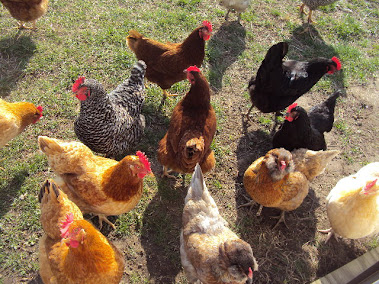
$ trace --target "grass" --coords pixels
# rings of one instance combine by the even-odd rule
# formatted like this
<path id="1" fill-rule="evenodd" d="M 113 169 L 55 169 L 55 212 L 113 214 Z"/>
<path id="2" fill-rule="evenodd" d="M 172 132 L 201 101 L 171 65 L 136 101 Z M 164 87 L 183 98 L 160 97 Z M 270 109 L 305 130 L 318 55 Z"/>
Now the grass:
<path id="1" fill-rule="evenodd" d="M 314 16 L 317 23 L 305 34 L 302 19 L 294 1 L 253 0 L 250 7 L 242 16 L 241 25 L 234 22 L 224 24 L 225 9 L 209 0 L 129 1 L 84 1 L 51 0 L 48 13 L 37 22 L 38 32 L 15 30 L 16 22 L 4 7 L 0 7 L 0 96 L 8 101 L 28 101 L 44 106 L 44 118 L 0 149 L 0 190 L 0 283 L 35 278 L 38 270 L 38 240 L 43 235 L 39 219 L 40 212 L 37 196 L 41 183 L 54 175 L 48 171 L 47 158 L 38 151 L 37 136 L 44 135 L 74 141 L 73 122 L 78 114 L 78 101 L 70 94 L 72 83 L 80 75 L 99 80 L 108 91 L 112 90 L 130 74 L 130 69 L 136 60 L 125 41 L 128 31 L 133 28 L 154 40 L 180 42 L 203 20 L 210 20 L 214 25 L 214 33 L 206 48 L 206 58 L 202 69 L 213 89 L 212 101 L 218 120 L 217 136 L 212 145 L 217 160 L 216 173 L 209 177 L 207 183 L 231 225 L 240 235 L 254 245 L 259 262 L 266 262 L 257 277 L 259 283 L 307 283 L 317 278 L 325 256 L 321 254 L 320 265 L 307 266 L 307 254 L 300 250 L 289 251 L 285 243 L 295 244 L 291 239 L 281 240 L 267 226 L 251 233 L 251 226 L 260 227 L 260 222 L 236 211 L 234 201 L 239 181 L 235 171 L 244 168 L 237 162 L 231 163 L 242 146 L 239 138 L 240 108 L 246 111 L 251 104 L 246 89 L 248 80 L 255 73 L 269 46 L 276 42 L 285 40 L 290 42 L 289 58 L 304 60 L 316 56 L 339 56 L 344 70 L 336 75 L 324 77 L 311 91 L 325 94 L 335 89 L 371 83 L 379 68 L 378 7 L 372 2 L 361 0 L 340 1 L 316 11 Z M 135 148 L 145 151 L 152 160 L 156 177 L 146 179 L 143 198 L 134 210 L 115 219 L 118 230 L 105 232 L 111 240 L 121 240 L 131 247 L 126 249 L 138 262 L 127 260 L 127 265 L 135 270 L 124 276 L 124 281 L 130 283 L 170 282 L 187 283 L 181 270 L 178 247 L 183 201 L 190 176 L 186 175 L 184 188 L 181 175 L 176 181 L 159 179 L 160 167 L 155 157 L 157 144 L 166 132 L 172 109 L 181 98 L 170 98 L 161 106 L 161 90 L 155 85 L 149 84 L 144 110 L 148 126 L 142 140 Z M 369 162 L 354 137 L 352 126 L 344 122 L 345 114 L 340 112 L 335 124 L 340 144 L 344 144 L 344 160 L 352 164 Z M 170 92 L 182 94 L 189 90 L 188 81 L 183 81 L 174 85 Z M 273 124 L 271 115 L 258 117 L 258 128 Z M 355 251 L 361 252 L 378 245 L 377 240 L 370 240 L 364 250 L 359 242 Z M 249 150 L 257 144 L 255 140 L 246 143 Z M 265 254 L 273 250 L 273 258 L 266 261 Z M 285 261 L 291 261 L 290 269 L 285 267 Z M 235 14 L 230 14 L 230 20 L 235 21 Z M 239 101 L 237 106 L 229 101 Z M 295 240 L 297 234 L 290 234 Z M 302 258 L 296 260 L 297 253 Z M 348 101 L 343 98 L 341 104 Z"/>

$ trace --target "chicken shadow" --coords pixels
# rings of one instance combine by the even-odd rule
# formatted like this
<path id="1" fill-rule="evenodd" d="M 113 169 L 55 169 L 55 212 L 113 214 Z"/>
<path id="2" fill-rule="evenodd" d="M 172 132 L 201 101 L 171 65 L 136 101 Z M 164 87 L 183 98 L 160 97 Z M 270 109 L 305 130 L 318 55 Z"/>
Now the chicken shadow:
<path id="1" fill-rule="evenodd" d="M 268 133 L 261 130 L 257 130 L 246 134 L 240 140 L 236 150 L 238 171 L 238 175 L 235 179 L 235 195 L 237 210 L 237 218 L 236 222 L 239 234 L 243 240 L 247 241 L 251 245 L 259 265 L 259 271 L 253 275 L 255 283 L 283 283 L 290 279 L 300 279 L 300 282 L 305 282 L 306 279 L 301 279 L 302 269 L 310 269 L 309 256 L 309 252 L 304 248 L 304 244 L 313 241 L 315 236 L 317 219 L 314 211 L 319 207 L 319 201 L 311 185 L 307 196 L 300 207 L 293 211 L 286 213 L 286 222 L 289 228 L 282 224 L 273 229 L 278 220 L 270 217 L 280 215 L 280 210 L 273 208 L 264 207 L 260 216 L 256 216 L 259 206 L 249 207 L 240 207 L 245 204 L 252 198 L 246 193 L 243 183 L 243 177 L 246 170 L 255 160 L 264 155 L 272 148 L 271 137 Z"/>
<path id="2" fill-rule="evenodd" d="M 36 45 L 32 40 L 30 36 L 21 35 L 20 37 L 18 33 L 15 37 L 11 37 L 0 40 L 0 97 L 4 98 L 9 95 L 9 94 L 16 84 L 21 77 L 23 72 L 27 65 L 30 59 L 36 50 Z"/>
<path id="3" fill-rule="evenodd" d="M 175 283 L 175 278 L 181 270 L 180 249 L 180 233 L 182 225 L 182 215 L 185 197 L 187 192 L 186 187 L 174 185 L 182 180 L 178 177 L 177 181 L 166 178 L 157 178 L 161 173 L 160 167 L 155 174 L 158 184 L 158 192 L 149 204 L 144 212 L 141 239 L 141 244 L 145 251 L 147 266 L 151 280 L 155 283 Z"/>
<path id="4" fill-rule="evenodd" d="M 4 186 L 0 188 L 0 218 L 1 218 L 8 212 L 9 208 L 18 194 L 26 178 L 29 174 L 26 170 L 22 170 L 14 174 L 13 178 L 9 180 L 9 182 Z"/>
<path id="5" fill-rule="evenodd" d="M 245 50 L 246 46 L 245 40 L 246 36 L 246 31 L 244 27 L 236 21 L 232 22 L 224 22 L 216 33 L 211 38 L 208 44 L 207 54 L 209 59 L 210 70 L 209 75 L 209 79 L 210 85 L 214 92 L 217 92 L 222 89 L 222 84 L 223 76 L 227 68 L 237 60 L 240 54 Z"/>
<path id="6" fill-rule="evenodd" d="M 289 59 L 294 60 L 307 61 L 314 58 L 318 57 L 331 58 L 335 56 L 339 58 L 339 54 L 333 47 L 329 45 L 324 41 L 322 37 L 313 25 L 309 25 L 308 23 L 304 23 L 304 24 L 298 27 L 294 30 L 290 39 L 289 40 L 290 44 L 287 56 L 285 56 Z M 333 89 L 328 93 L 331 93 L 339 89 L 340 89 L 345 96 L 346 92 L 344 82 L 344 77 L 343 62 L 341 70 L 332 75 L 327 75 L 323 78 L 331 80 Z"/>
<path id="7" fill-rule="evenodd" d="M 332 236 L 328 243 L 320 245 L 318 248 L 318 269 L 316 273 L 317 278 L 320 278 L 326 275 L 348 263 L 353 260 L 356 259 L 357 255 L 363 255 L 365 252 L 365 250 L 359 248 L 354 240 L 344 239 L 338 238 L 337 242 Z M 326 240 L 326 236 L 322 238 Z M 371 238 L 367 238 L 368 241 Z M 364 239 L 361 240 L 365 241 Z"/>

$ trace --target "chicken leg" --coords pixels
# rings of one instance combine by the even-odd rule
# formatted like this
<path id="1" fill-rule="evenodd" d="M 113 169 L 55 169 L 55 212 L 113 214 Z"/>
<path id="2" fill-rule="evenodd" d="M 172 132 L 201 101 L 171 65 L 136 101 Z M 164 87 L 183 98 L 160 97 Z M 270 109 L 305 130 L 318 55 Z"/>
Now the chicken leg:
<path id="1" fill-rule="evenodd" d="M 271 216 L 271 218 L 278 219 L 279 219 L 277 223 L 273 228 L 274 230 L 280 223 L 284 223 L 288 230 L 289 228 L 287 224 L 286 225 L 285 216 L 285 211 L 282 211 L 280 215 L 278 216 Z"/>
<path id="2" fill-rule="evenodd" d="M 102 214 L 97 214 L 99 219 L 99 229 L 100 231 L 102 227 L 102 223 L 103 221 L 107 223 L 115 230 L 116 228 L 114 224 L 107 219 L 106 215 Z"/>
<path id="3" fill-rule="evenodd" d="M 325 242 L 326 244 L 329 241 L 332 236 L 334 237 L 336 241 L 338 240 L 337 237 L 332 228 L 328 228 L 330 229 L 320 230 L 317 231 L 324 234 L 328 234 L 326 239 Z"/>

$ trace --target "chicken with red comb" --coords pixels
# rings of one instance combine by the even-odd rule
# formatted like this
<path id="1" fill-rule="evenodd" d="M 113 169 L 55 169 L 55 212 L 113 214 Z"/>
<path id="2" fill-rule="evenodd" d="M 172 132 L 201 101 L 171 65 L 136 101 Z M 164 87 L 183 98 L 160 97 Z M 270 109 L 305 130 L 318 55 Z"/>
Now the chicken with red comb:
<path id="1" fill-rule="evenodd" d="M 146 73 L 146 78 L 150 81 L 157 84 L 163 91 L 164 99 L 168 96 L 173 96 L 176 94 L 170 94 L 166 91 L 174 84 L 187 78 L 183 71 L 190 66 L 195 65 L 199 67 L 201 66 L 205 56 L 205 41 L 209 40 L 212 32 L 212 24 L 208 21 L 203 21 L 202 25 L 192 31 L 189 36 L 180 43 L 162 43 L 146 37 L 134 30 L 129 31 L 127 38 L 127 42 L 129 47 L 135 54 L 138 59 L 145 61 L 147 66 Z"/>
<path id="2" fill-rule="evenodd" d="M 286 225 L 284 216 L 285 212 L 295 210 L 301 205 L 309 190 L 309 184 L 315 177 L 323 172 L 326 166 L 339 152 L 337 151 L 313 151 L 305 149 L 300 149 L 290 152 L 282 148 L 271 149 L 265 156 L 259 158 L 250 165 L 244 174 L 243 183 L 246 191 L 252 199 L 252 201 L 241 206 L 249 206 L 259 202 L 260 206 L 257 215 L 260 215 L 263 207 L 274 207 L 282 210 L 279 221 L 274 228 L 283 221 Z"/>
<path id="3" fill-rule="evenodd" d="M 96 284 L 106 283 L 115 284 L 120 282 L 123 274 L 125 264 L 123 255 L 117 248 L 90 223 L 84 219 L 79 209 L 56 184 L 53 180 L 47 180 L 42 187 L 39 194 L 39 200 L 41 204 L 41 221 L 44 234 L 40 240 L 39 245 L 39 273 L 42 279 L 43 283 L 62 283 L 73 284 L 75 283 Z"/>
<path id="4" fill-rule="evenodd" d="M 105 217 L 109 215 L 117 215 L 128 212 L 136 206 L 142 196 L 143 190 L 143 178 L 147 175 L 152 175 L 150 164 L 146 155 L 139 151 L 134 155 L 128 155 L 118 162 L 114 160 L 94 155 L 89 148 L 79 142 L 68 142 L 43 136 L 39 136 L 38 140 L 40 149 L 46 154 L 50 167 L 60 179 L 57 179 L 58 184 L 61 188 L 78 207 L 84 212 L 93 213 L 99 216 L 100 228 L 103 220 L 115 228 L 115 226 Z"/>
<path id="5" fill-rule="evenodd" d="M 249 120 L 249 114 L 255 105 L 263 113 L 276 112 L 276 116 L 284 109 L 297 100 L 301 96 L 308 92 L 325 74 L 332 74 L 341 69 L 341 63 L 338 58 L 334 57 L 330 59 L 319 57 L 307 61 L 287 60 L 283 60 L 287 53 L 289 47 L 287 42 L 279 42 L 269 48 L 264 59 L 259 68 L 256 75 L 251 78 L 248 85 L 252 105 L 247 114 Z"/>

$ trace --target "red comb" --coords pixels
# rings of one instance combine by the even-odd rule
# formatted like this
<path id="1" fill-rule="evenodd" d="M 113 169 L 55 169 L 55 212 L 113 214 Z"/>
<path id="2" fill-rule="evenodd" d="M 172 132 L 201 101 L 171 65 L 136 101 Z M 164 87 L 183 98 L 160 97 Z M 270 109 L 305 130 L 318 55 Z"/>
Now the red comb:
<path id="1" fill-rule="evenodd" d="M 61 228 L 60 230 L 62 239 L 63 238 L 67 237 L 68 233 L 68 230 L 70 226 L 74 219 L 73 214 L 74 213 L 68 213 L 66 217 L 66 220 L 62 222 Z"/>
<path id="2" fill-rule="evenodd" d="M 137 151 L 136 154 L 139 158 L 140 162 L 142 162 L 147 170 L 147 171 L 151 171 L 150 164 L 150 162 L 149 162 L 147 157 L 143 152 L 139 151 Z"/>
<path id="3" fill-rule="evenodd" d="M 196 72 L 200 72 L 200 69 L 195 65 L 193 66 L 191 66 L 186 69 L 187 72 L 195 71 Z"/>
<path id="4" fill-rule="evenodd" d="M 209 32 L 212 32 L 212 28 L 213 30 L 211 22 L 207 21 L 203 21 L 202 25 L 206 27 L 207 27 Z"/>
<path id="5" fill-rule="evenodd" d="M 81 76 L 79 76 L 77 80 L 75 82 L 72 87 L 72 92 L 75 92 L 73 93 L 77 92 L 78 89 L 80 85 L 84 83 L 85 77 Z"/>
<path id="6" fill-rule="evenodd" d="M 42 106 L 38 106 L 37 109 L 41 114 L 42 117 L 43 107 Z"/>
<path id="7" fill-rule="evenodd" d="M 251 279 L 252 279 L 253 275 L 253 271 L 252 271 L 251 267 L 249 267 L 249 271 L 248 278 Z"/>
<path id="8" fill-rule="evenodd" d="M 332 59 L 331 60 L 336 63 L 337 67 L 336 66 L 337 70 L 340 70 L 342 65 L 341 64 L 340 60 L 336 57 L 332 57 Z"/>
<path id="9" fill-rule="evenodd" d="M 287 113 L 290 113 L 292 109 L 296 107 L 298 104 L 296 103 L 291 104 L 288 108 Z"/>
<path id="10" fill-rule="evenodd" d="M 368 195 L 366 194 L 368 194 L 370 189 L 375 185 L 378 179 L 375 179 L 375 180 L 371 182 L 367 182 L 364 188 L 363 189 L 364 194 Z"/>

